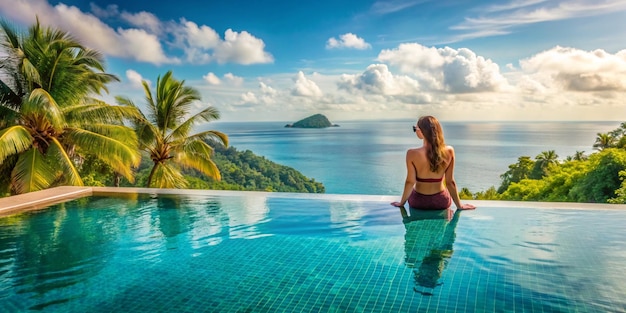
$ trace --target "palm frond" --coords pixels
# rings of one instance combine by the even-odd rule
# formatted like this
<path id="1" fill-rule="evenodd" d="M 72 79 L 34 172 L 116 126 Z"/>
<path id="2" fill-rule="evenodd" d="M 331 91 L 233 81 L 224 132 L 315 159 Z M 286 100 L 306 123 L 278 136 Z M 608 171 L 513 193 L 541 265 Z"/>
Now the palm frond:
<path id="1" fill-rule="evenodd" d="M 149 187 L 156 188 L 187 188 L 187 183 L 179 169 L 173 164 L 164 163 L 160 163 L 155 165 L 156 167 L 153 173 L 152 179 L 149 184 Z"/>
<path id="2" fill-rule="evenodd" d="M 6 158 L 12 155 L 21 153 L 25 151 L 32 146 L 33 139 L 27 129 L 20 125 L 15 125 L 0 131 L 0 164 L 3 163 Z"/>
<path id="3" fill-rule="evenodd" d="M 222 179 L 222 177 L 219 170 L 215 164 L 211 159 L 211 152 L 213 149 L 208 145 L 202 141 L 194 141 L 193 144 L 189 144 L 184 151 L 179 151 L 176 155 L 176 163 L 184 167 L 196 169 L 203 174 L 218 180 Z"/>
<path id="4" fill-rule="evenodd" d="M 63 179 L 66 184 L 74 186 L 83 186 L 83 183 L 79 173 L 63 146 L 56 138 L 52 138 L 46 157 L 49 161 L 47 162 L 53 163 L 59 166 L 62 170 L 63 175 Z"/>
<path id="5" fill-rule="evenodd" d="M 97 99 L 87 98 L 88 103 L 73 105 L 62 109 L 64 115 L 68 123 L 72 125 L 77 125 L 99 123 L 121 124 L 125 120 L 133 121 L 142 118 L 141 113 L 136 106 L 118 105 L 111 105 L 103 101 Z"/>
<path id="6" fill-rule="evenodd" d="M 55 181 L 56 175 L 55 171 L 46 161 L 44 156 L 36 148 L 31 148 L 20 155 L 11 174 L 11 188 L 14 193 L 20 194 L 40 190 L 47 188 Z"/>
<path id="7" fill-rule="evenodd" d="M 224 145 L 224 146 L 228 146 L 229 144 L 229 139 L 227 135 L 221 132 L 213 130 L 210 130 L 198 133 L 197 133 L 191 136 L 187 137 L 188 140 L 195 140 L 212 141 L 216 141 Z"/>
<path id="8" fill-rule="evenodd" d="M 193 126 L 201 122 L 208 122 L 219 119 L 220 115 L 217 109 L 211 106 L 193 115 L 176 127 L 169 136 L 176 139 L 181 138 L 187 137 Z"/>
<path id="9" fill-rule="evenodd" d="M 25 59 L 22 59 L 21 67 L 21 71 L 25 77 L 27 81 L 31 84 L 35 84 L 34 88 L 40 87 L 42 84 L 41 77 L 39 72 L 36 66 L 32 64 L 30 60 L 27 58 L 23 58 Z"/>
<path id="10" fill-rule="evenodd" d="M 82 153 L 90 154 L 95 156 L 111 167 L 117 172 L 132 181 L 133 177 L 132 167 L 137 167 L 141 161 L 141 156 L 137 147 L 137 138 L 135 132 L 131 129 L 127 127 L 118 125 L 96 124 L 83 129 L 75 128 L 67 128 L 64 137 L 68 143 L 72 143 L 78 147 Z"/>
<path id="11" fill-rule="evenodd" d="M 22 109 L 21 113 L 24 115 L 29 115 L 33 114 L 45 116 L 46 120 L 53 128 L 59 132 L 66 125 L 63 113 L 58 106 L 55 100 L 48 92 L 41 88 L 36 88 L 31 93 L 27 101 L 22 104 Z"/>

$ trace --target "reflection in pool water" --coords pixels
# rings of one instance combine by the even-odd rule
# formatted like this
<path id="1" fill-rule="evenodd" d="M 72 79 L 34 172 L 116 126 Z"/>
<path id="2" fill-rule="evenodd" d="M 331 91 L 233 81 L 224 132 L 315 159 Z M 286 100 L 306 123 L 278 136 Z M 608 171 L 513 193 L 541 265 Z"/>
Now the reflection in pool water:
<path id="1" fill-rule="evenodd" d="M 405 263 L 408 267 L 413 269 L 415 284 L 415 291 L 424 295 L 433 295 L 433 289 L 441 284 L 438 281 L 441 277 L 446 266 L 453 253 L 453 246 L 455 238 L 455 229 L 460 217 L 460 211 L 455 211 L 451 209 L 443 210 L 420 210 L 409 208 L 410 216 L 404 207 L 400 209 L 406 231 L 405 238 Z"/>
<path id="2" fill-rule="evenodd" d="M 127 195 L 123 197 L 93 196 L 52 206 L 45 210 L 0 218 L 0 312 L 146 312 L 169 311 L 214 312 L 481 312 L 621 312 L 626 305 L 623 296 L 626 292 L 626 239 L 623 232 L 626 210 L 589 210 L 480 207 L 475 211 L 399 211 L 383 199 L 353 196 L 346 199 L 330 195 L 315 197 L 258 193 L 237 193 L 227 196 L 167 196 Z"/>

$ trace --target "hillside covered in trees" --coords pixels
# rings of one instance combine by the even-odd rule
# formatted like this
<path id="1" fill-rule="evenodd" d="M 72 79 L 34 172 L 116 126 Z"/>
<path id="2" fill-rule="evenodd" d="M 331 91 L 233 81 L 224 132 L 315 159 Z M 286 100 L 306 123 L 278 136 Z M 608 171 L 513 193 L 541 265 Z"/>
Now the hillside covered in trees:
<path id="1" fill-rule="evenodd" d="M 221 180 L 216 180 L 205 176 L 194 170 L 184 170 L 183 175 L 189 188 L 194 189 L 234 190 L 257 191 L 290 192 L 317 193 L 325 193 L 325 188 L 323 184 L 305 176 L 294 168 L 278 164 L 255 154 L 251 150 L 239 151 L 234 147 L 228 147 L 218 144 L 212 144 L 215 148 L 212 159 L 220 170 Z M 85 171 L 84 180 L 86 185 L 101 186 L 111 186 L 115 185 L 116 176 L 105 166 L 95 158 L 91 158 L 84 164 Z M 131 183 L 125 179 L 121 179 L 120 186 L 129 187 L 145 187 L 151 165 L 149 158 L 144 157 L 137 171 L 135 183 Z"/>
<path id="2" fill-rule="evenodd" d="M 316 114 L 295 122 L 297 123 L 289 124 L 285 125 L 285 127 L 292 128 L 320 128 L 335 127 L 339 125 L 333 124 L 329 121 L 327 117 L 321 114 Z"/>
<path id="3" fill-rule="evenodd" d="M 593 148 L 598 151 L 586 156 L 583 151 L 579 151 L 574 155 L 561 160 L 554 150 L 542 152 L 533 159 L 529 156 L 522 156 L 518 158 L 518 162 L 509 166 L 509 170 L 501 175 L 502 182 L 498 189 L 494 187 L 482 192 L 473 193 L 464 187 L 460 193 L 463 199 L 495 200 L 551 201 L 566 202 L 609 203 L 626 203 L 626 121 L 618 128 L 608 133 L 598 133 Z"/>

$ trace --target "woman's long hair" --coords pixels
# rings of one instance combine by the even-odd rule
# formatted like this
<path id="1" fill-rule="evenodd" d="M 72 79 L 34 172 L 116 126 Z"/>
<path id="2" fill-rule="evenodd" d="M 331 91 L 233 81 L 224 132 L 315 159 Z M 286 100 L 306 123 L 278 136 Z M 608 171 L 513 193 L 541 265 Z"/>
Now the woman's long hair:
<path id="1" fill-rule="evenodd" d="M 417 124 L 428 144 L 427 153 L 431 171 L 436 172 L 445 167 L 447 154 L 446 150 L 446 146 L 441 125 L 435 117 L 431 116 L 420 117 Z"/>

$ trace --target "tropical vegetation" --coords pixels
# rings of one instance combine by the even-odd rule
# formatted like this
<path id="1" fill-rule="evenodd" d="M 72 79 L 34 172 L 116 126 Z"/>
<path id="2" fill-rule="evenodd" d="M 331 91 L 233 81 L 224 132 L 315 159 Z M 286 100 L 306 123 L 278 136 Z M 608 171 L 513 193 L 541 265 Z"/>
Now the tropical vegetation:
<path id="1" fill-rule="evenodd" d="M 136 108 L 124 106 L 112 106 L 92 97 L 106 90 L 106 83 L 119 80 L 115 76 L 105 73 L 104 60 L 101 54 L 83 46 L 66 32 L 43 26 L 38 22 L 22 34 L 6 22 L 0 22 L 1 42 L 5 54 L 0 62 L 0 115 L 4 117 L 0 122 L 0 192 L 15 194 L 39 190 L 58 185 L 83 185 L 79 169 L 84 156 L 91 155 L 116 172 L 132 181 L 133 177 L 132 167 L 139 164 L 140 158 L 137 148 L 137 137 L 132 129 L 123 125 L 124 119 L 136 118 Z"/>
<path id="2" fill-rule="evenodd" d="M 460 194 L 463 199 L 478 199 L 540 201 L 588 202 L 599 203 L 626 203 L 626 122 L 620 124 L 619 128 L 607 133 L 598 133 L 593 148 L 598 151 L 587 156 L 581 151 L 577 151 L 573 156 L 569 156 L 564 160 L 560 160 L 554 151 L 545 151 L 536 156 L 534 160 L 527 156 L 518 157 L 518 162 L 509 166 L 509 170 L 501 175 L 502 182 L 498 189 L 494 187 L 482 192 L 472 193 L 466 189 L 461 190 Z"/>
<path id="3" fill-rule="evenodd" d="M 181 171 L 181 167 L 192 168 L 219 181 L 220 173 L 216 165 L 211 159 L 213 148 L 206 142 L 213 141 L 228 145 L 228 137 L 220 132 L 211 130 L 190 134 L 194 126 L 201 122 L 208 122 L 219 119 L 219 111 L 213 107 L 209 106 L 197 113 L 187 117 L 195 101 L 200 100 L 200 96 L 197 90 L 184 85 L 184 81 L 176 80 L 170 70 L 162 77 L 158 77 L 154 94 L 146 81 L 142 82 L 146 97 L 147 116 L 142 113 L 134 122 L 139 141 L 140 149 L 148 153 L 153 165 L 146 183 L 146 187 L 171 188 L 186 188 L 188 185 Z M 137 107 L 130 99 L 123 97 L 117 97 L 118 103 L 124 106 Z"/>
<path id="4" fill-rule="evenodd" d="M 264 157 L 256 155 L 251 150 L 239 151 L 234 147 L 229 147 L 219 144 L 215 144 L 212 159 L 220 170 L 221 180 L 209 178 L 196 170 L 190 169 L 183 170 L 184 178 L 187 182 L 188 189 L 205 189 L 228 190 L 283 192 L 324 193 L 325 189 L 323 184 L 305 176 L 294 168 L 278 164 L 269 160 Z M 135 185 L 123 180 L 121 186 L 145 185 L 152 166 L 149 161 L 143 161 L 137 172 Z"/>
<path id="5" fill-rule="evenodd" d="M 0 195 L 19 194 L 61 185 L 118 186 L 143 186 L 165 188 L 198 188 L 306 192 L 324 192 L 324 185 L 307 178 L 293 168 L 278 165 L 248 151 L 240 152 L 228 145 L 228 135 L 213 130 L 191 133 L 196 124 L 220 119 L 218 110 L 210 106 L 194 114 L 189 114 L 200 98 L 198 91 L 175 79 L 171 70 L 158 78 L 155 89 L 151 90 L 147 82 L 143 81 L 146 103 L 144 112 L 127 97 L 116 96 L 117 104 L 109 104 L 95 98 L 108 90 L 106 84 L 120 80 L 116 76 L 106 73 L 104 60 L 101 54 L 84 46 L 67 33 L 57 29 L 43 26 L 38 22 L 23 33 L 6 22 L 1 22 L 0 89 Z M 219 150 L 218 161 L 213 161 L 214 146 Z M 223 176 L 218 168 L 224 168 Z"/>

